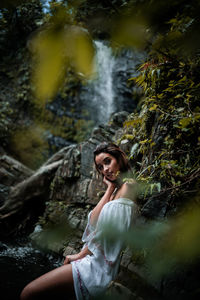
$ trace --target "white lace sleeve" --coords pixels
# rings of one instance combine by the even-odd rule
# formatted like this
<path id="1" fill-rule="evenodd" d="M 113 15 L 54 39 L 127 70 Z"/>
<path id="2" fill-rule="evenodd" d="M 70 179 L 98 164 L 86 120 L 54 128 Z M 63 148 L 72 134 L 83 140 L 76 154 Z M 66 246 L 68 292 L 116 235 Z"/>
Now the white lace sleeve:
<path id="1" fill-rule="evenodd" d="M 87 224 L 82 236 L 82 240 L 84 244 L 83 248 L 84 247 L 85 247 L 92 238 L 93 238 L 95 230 L 95 227 L 91 225 L 90 221 L 90 217 L 92 212 L 91 210 L 88 215 L 88 219 Z"/>

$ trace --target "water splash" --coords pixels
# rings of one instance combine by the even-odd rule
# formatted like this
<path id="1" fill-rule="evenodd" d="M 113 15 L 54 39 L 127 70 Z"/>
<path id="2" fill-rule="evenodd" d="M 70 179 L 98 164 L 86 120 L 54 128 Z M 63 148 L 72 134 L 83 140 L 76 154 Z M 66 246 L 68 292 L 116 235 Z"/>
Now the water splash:
<path id="1" fill-rule="evenodd" d="M 21 243 L 17 241 L 7 242 L 0 242 L 0 288 L 2 295 L 6 295 L 6 297 L 2 297 L 7 300 L 19 299 L 19 295 L 26 284 L 45 273 L 46 273 L 57 267 L 61 266 L 63 258 L 53 253 L 45 253 L 39 249 L 35 248 L 30 242 L 25 241 Z"/>
<path id="2" fill-rule="evenodd" d="M 0 242 L 0 261 L 1 263 L 1 259 L 6 259 L 4 260 L 11 258 L 17 262 L 21 262 L 22 260 L 30 263 L 30 262 L 37 265 L 39 261 L 42 267 L 42 260 L 49 261 L 49 264 L 55 267 L 57 267 L 61 265 L 62 261 L 62 259 L 53 255 L 50 253 L 44 253 L 39 249 L 36 248 L 29 242 L 24 245 L 12 245 L 5 243 Z"/>

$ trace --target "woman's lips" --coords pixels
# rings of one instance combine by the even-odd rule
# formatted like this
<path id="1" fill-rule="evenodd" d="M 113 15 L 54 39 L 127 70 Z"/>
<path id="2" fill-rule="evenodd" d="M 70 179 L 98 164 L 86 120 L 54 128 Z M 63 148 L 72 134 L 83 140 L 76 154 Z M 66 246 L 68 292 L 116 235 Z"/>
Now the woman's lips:
<path id="1" fill-rule="evenodd" d="M 113 173 L 109 173 L 105 176 L 108 177 L 113 177 Z"/>

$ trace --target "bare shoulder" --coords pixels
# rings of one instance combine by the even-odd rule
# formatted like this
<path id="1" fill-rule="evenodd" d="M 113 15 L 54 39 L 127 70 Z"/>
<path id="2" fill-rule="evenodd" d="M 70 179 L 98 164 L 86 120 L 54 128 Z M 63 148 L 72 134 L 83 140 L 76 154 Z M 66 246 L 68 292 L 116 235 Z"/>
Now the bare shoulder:
<path id="1" fill-rule="evenodd" d="M 128 180 L 127 178 L 124 184 L 127 186 L 132 187 L 136 185 L 137 185 L 137 181 L 136 180 L 132 178 L 128 178 Z"/>
<path id="2" fill-rule="evenodd" d="M 125 181 L 120 190 L 119 196 L 122 197 L 128 198 L 132 200 L 135 200 L 136 199 L 137 189 L 137 182 L 133 179 L 129 179 L 131 180 Z"/>

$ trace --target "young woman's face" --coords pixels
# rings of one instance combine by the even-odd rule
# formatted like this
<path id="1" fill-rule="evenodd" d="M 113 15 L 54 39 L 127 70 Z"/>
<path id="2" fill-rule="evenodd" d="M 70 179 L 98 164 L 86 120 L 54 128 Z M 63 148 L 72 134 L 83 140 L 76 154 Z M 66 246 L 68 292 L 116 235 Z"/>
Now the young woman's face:
<path id="1" fill-rule="evenodd" d="M 116 158 L 111 155 L 107 153 L 99 153 L 95 158 L 96 165 L 99 172 L 105 176 L 108 180 L 113 181 L 117 178 L 118 172 L 120 171 L 120 167 L 118 162 L 117 162 Z"/>

